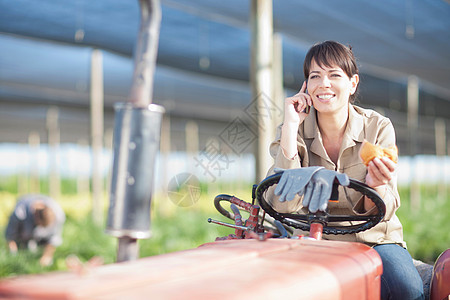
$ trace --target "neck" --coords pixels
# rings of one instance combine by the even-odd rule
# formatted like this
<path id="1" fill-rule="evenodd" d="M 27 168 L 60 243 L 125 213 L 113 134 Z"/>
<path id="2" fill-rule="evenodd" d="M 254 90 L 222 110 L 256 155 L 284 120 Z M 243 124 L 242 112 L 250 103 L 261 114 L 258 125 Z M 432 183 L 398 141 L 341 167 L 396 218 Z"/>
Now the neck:
<path id="1" fill-rule="evenodd" d="M 323 113 L 317 112 L 317 120 L 320 132 L 323 138 L 330 140 L 334 140 L 338 139 L 339 140 L 343 137 L 346 127 L 349 113 L 348 106 L 346 106 L 338 112 L 328 113 Z"/>

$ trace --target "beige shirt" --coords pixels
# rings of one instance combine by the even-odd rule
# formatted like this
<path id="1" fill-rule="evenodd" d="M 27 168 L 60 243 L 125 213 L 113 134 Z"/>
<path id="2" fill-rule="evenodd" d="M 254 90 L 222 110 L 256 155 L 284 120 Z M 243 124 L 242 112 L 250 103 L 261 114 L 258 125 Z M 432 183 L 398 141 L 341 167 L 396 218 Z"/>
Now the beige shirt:
<path id="1" fill-rule="evenodd" d="M 385 147 L 395 145 L 395 132 L 391 121 L 385 117 L 372 110 L 362 108 L 349 104 L 349 118 L 338 157 L 337 165 L 332 162 L 324 148 L 316 117 L 316 112 L 313 108 L 304 121 L 299 127 L 297 139 L 298 154 L 292 160 L 285 157 L 280 146 L 281 130 L 281 124 L 277 129 L 276 138 L 270 146 L 270 152 L 274 160 L 274 164 L 267 174 L 272 174 L 275 167 L 286 169 L 314 166 L 322 166 L 328 169 L 347 174 L 351 178 L 365 183 L 367 169 L 359 156 L 359 151 L 364 140 Z M 360 233 L 344 235 L 324 235 L 324 239 L 362 242 L 371 246 L 378 244 L 396 243 L 406 248 L 403 238 L 402 226 L 395 213 L 401 204 L 397 188 L 397 175 L 395 171 L 387 187 L 386 193 L 383 199 L 386 205 L 386 213 L 384 219 L 373 228 Z M 350 188 L 339 187 L 339 202 L 328 202 L 329 214 L 350 215 L 361 215 L 363 200 L 363 195 Z M 268 198 L 270 203 L 278 212 L 299 212 L 302 208 L 300 196 L 291 201 L 279 202 L 271 190 Z"/>

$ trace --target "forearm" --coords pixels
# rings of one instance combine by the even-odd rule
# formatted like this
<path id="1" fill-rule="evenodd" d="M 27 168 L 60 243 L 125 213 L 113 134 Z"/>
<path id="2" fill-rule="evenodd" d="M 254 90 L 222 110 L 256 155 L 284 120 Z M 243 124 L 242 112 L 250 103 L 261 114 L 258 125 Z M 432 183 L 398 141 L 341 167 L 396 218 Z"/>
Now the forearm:
<path id="1" fill-rule="evenodd" d="M 371 199 L 366 196 L 365 195 L 364 202 L 364 208 L 366 212 L 370 210 L 375 206 Z M 386 194 L 386 185 L 382 185 L 380 186 L 372 188 L 379 194 L 383 200 Z M 374 211 L 374 213 L 375 215 L 376 211 Z"/>
<path id="2" fill-rule="evenodd" d="M 48 244 L 47 244 L 44 249 L 42 257 L 43 256 L 52 258 L 56 249 L 57 248 L 52 245 Z"/>
<path id="3" fill-rule="evenodd" d="M 300 90 L 297 94 L 291 97 L 286 98 L 284 102 L 284 121 L 282 126 L 282 130 L 280 143 L 282 151 L 286 158 L 290 159 L 294 159 L 297 153 L 297 138 L 298 128 L 300 124 L 304 121 L 307 115 L 304 111 L 305 108 L 312 105 L 312 101 L 306 90 L 307 88 L 307 83 L 308 82 L 304 81 Z"/>
<path id="4" fill-rule="evenodd" d="M 282 125 L 281 132 L 280 146 L 286 158 L 293 159 L 297 154 L 297 141 L 298 123 L 293 122 L 291 123 L 285 123 Z"/>

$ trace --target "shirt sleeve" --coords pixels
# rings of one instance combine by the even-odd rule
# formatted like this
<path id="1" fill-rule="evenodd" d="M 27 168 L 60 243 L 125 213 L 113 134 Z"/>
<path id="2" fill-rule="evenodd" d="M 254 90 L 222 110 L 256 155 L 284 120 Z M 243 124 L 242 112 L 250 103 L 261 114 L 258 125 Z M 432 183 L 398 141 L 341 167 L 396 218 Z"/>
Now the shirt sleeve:
<path id="1" fill-rule="evenodd" d="M 386 211 L 385 220 L 390 220 L 400 205 L 400 199 L 397 186 L 397 179 L 398 175 L 396 170 L 393 174 L 392 179 L 388 183 L 386 187 L 386 192 L 384 196 L 384 200 L 386 207 Z M 381 146 L 388 147 L 396 145 L 396 141 L 395 132 L 394 128 L 390 120 L 386 118 L 382 122 L 376 143 Z"/>
<path id="2" fill-rule="evenodd" d="M 273 174 L 274 168 L 291 169 L 300 168 L 301 166 L 301 160 L 298 150 L 296 154 L 293 158 L 288 158 L 286 157 L 280 144 L 281 136 L 281 131 L 282 125 L 278 125 L 276 132 L 276 137 L 274 141 L 270 144 L 269 150 L 270 154 L 274 160 L 274 164 L 272 166 L 268 171 L 267 175 Z M 302 141 L 297 141 L 297 149 L 301 147 Z"/>
<path id="3" fill-rule="evenodd" d="M 27 238 L 31 235 L 32 231 L 29 227 L 29 221 L 30 217 L 29 212 L 29 207 L 27 201 L 18 201 L 13 211 L 10 216 L 8 224 L 5 232 L 5 236 L 6 240 L 11 241 L 11 240 L 18 241 L 23 238 Z"/>
<path id="4" fill-rule="evenodd" d="M 274 158 L 274 163 L 267 173 L 267 176 L 274 174 L 274 168 L 290 169 L 301 168 L 301 161 L 300 157 L 299 152 L 292 158 L 287 158 L 284 154 L 282 149 L 280 145 L 281 133 L 281 129 L 282 125 L 277 127 L 275 140 L 271 144 L 269 149 L 270 155 Z M 291 213 L 297 211 L 301 208 L 301 198 L 297 194 L 293 200 L 289 201 L 279 202 L 279 196 L 274 195 L 275 185 L 268 188 L 265 198 L 270 205 L 277 211 L 281 213 Z M 298 141 L 297 148 L 301 147 L 300 146 Z M 303 148 L 306 149 L 306 146 Z"/>
<path id="5" fill-rule="evenodd" d="M 17 240 L 19 236 L 19 231 L 18 233 L 20 220 L 17 217 L 15 213 L 13 212 L 10 217 L 9 220 L 5 233 L 5 237 L 7 241 L 12 241 L 12 240 L 16 241 Z"/>
<path id="6" fill-rule="evenodd" d="M 56 218 L 52 236 L 50 238 L 49 243 L 54 246 L 56 247 L 61 245 L 63 241 L 62 235 L 63 233 L 63 228 L 65 221 L 65 214 L 61 207 L 57 204 L 56 203 L 52 203 L 52 208 L 55 214 Z"/>
<path id="7" fill-rule="evenodd" d="M 62 229 L 63 227 L 58 224 L 57 224 L 55 228 L 55 230 L 53 234 L 50 238 L 49 240 L 49 244 L 53 245 L 53 246 L 57 247 L 61 245 L 63 241 L 62 236 Z"/>

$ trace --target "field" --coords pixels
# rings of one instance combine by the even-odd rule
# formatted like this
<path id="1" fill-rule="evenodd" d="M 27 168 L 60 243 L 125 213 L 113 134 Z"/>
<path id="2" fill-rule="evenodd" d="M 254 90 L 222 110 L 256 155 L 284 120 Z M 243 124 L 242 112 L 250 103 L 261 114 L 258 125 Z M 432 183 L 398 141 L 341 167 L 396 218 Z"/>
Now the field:
<path id="1" fill-rule="evenodd" d="M 42 273 L 59 270 L 67 270 L 66 259 L 69 255 L 75 255 L 84 263 L 95 256 L 102 258 L 105 264 L 115 263 L 116 255 L 117 239 L 105 234 L 103 225 L 97 225 L 92 221 L 90 196 L 69 194 L 61 197 L 59 201 L 66 213 L 67 217 L 63 235 L 64 243 L 56 251 L 53 265 L 49 267 L 41 267 L 38 262 L 40 253 L 30 253 L 26 251 L 20 251 L 15 255 L 10 255 L 2 233 L 0 240 L 0 277 L 8 277 L 23 274 Z M 232 190 L 227 187 L 221 190 L 205 192 L 197 203 L 189 207 L 178 207 L 164 195 L 160 194 L 154 196 L 151 213 L 152 225 L 152 238 L 139 241 L 140 257 L 146 257 L 186 249 L 194 248 L 204 243 L 213 241 L 217 236 L 223 236 L 233 233 L 233 229 L 223 227 L 207 223 L 209 217 L 227 222 L 215 209 L 213 205 L 213 198 L 218 194 L 225 192 L 232 194 Z M 450 247 L 450 220 L 449 216 L 450 208 L 450 197 L 443 198 L 438 196 L 438 188 L 434 186 L 422 186 L 421 191 L 421 200 L 417 207 L 412 208 L 409 199 L 409 190 L 405 188 L 400 188 L 402 203 L 398 215 L 404 226 L 404 234 L 410 253 L 415 258 L 430 263 L 434 261 L 440 253 Z M 0 192 L 0 230 L 4 232 L 8 217 L 15 203 L 16 194 L 7 192 Z M 243 200 L 251 201 L 251 184 L 248 189 L 233 193 Z M 108 205 L 106 194 L 104 201 L 105 212 Z"/>

